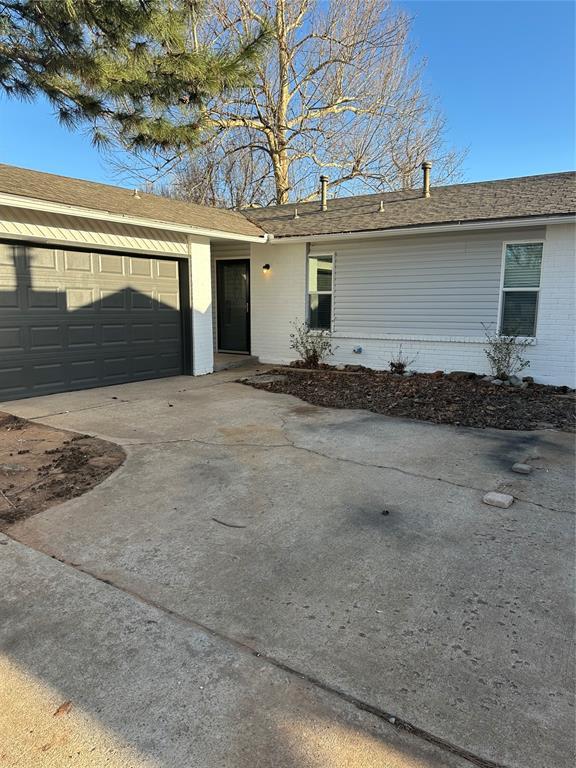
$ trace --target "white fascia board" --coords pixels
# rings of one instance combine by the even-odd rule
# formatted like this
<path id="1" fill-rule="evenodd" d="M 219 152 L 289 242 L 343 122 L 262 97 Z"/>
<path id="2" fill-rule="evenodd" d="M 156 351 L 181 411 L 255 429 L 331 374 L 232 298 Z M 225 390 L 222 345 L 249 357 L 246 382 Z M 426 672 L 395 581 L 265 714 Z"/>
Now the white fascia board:
<path id="1" fill-rule="evenodd" d="M 576 215 L 564 215 L 505 220 L 494 220 L 478 222 L 460 222 L 444 225 L 430 225 L 403 227 L 388 229 L 296 236 L 278 236 L 268 235 L 268 242 L 278 245 L 299 242 L 315 242 L 357 239 L 367 239 L 398 236 L 404 236 L 450 232 L 493 229 L 507 229 L 531 226 L 544 226 L 558 224 L 576 223 Z"/>
<path id="2" fill-rule="evenodd" d="M 112 213 L 101 210 L 51 202 L 38 199 L 0 193 L 0 206 L 13 207 L 71 216 L 145 227 L 208 237 L 213 239 L 217 238 L 258 243 L 267 241 L 267 235 L 254 236 L 235 233 L 167 222 L 159 220 Z"/>

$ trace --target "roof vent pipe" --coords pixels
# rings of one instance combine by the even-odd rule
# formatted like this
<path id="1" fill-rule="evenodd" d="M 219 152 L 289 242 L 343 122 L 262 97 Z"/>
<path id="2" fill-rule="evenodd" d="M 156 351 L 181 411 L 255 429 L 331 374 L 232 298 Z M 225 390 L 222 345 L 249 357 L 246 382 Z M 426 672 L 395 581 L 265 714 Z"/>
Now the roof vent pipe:
<path id="1" fill-rule="evenodd" d="M 326 212 L 327 208 L 327 189 L 329 178 L 324 175 L 320 175 L 321 191 L 321 210 Z"/>
<path id="2" fill-rule="evenodd" d="M 423 173 L 423 186 L 422 195 L 425 199 L 430 197 L 430 171 L 432 167 L 432 163 L 428 161 L 424 161 L 421 166 Z"/>

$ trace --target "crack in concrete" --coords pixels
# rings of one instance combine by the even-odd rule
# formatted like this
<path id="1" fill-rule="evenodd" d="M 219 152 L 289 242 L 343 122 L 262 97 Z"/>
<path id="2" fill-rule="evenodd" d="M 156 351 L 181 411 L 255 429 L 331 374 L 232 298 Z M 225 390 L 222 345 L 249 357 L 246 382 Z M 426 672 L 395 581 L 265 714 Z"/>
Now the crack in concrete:
<path id="1" fill-rule="evenodd" d="M 116 398 L 114 402 L 109 402 L 77 409 L 70 410 L 70 409 L 52 413 L 44 414 L 39 416 L 19 417 L 31 421 L 49 418 L 60 415 L 66 415 L 115 405 L 121 403 L 131 403 L 133 401 Z"/>
<path id="2" fill-rule="evenodd" d="M 257 658 L 276 668 L 352 705 L 359 710 L 378 718 L 397 730 L 404 731 L 443 750 L 455 755 L 480 768 L 507 768 L 505 764 L 490 760 L 446 740 L 414 724 L 339 688 L 308 673 L 303 672 L 244 642 L 211 627 L 176 610 L 167 607 L 133 589 L 121 585 L 80 564 L 65 559 L 51 552 L 20 541 L 6 532 L 1 532 L 6 536 L 24 546 L 57 561 L 62 564 L 130 597 L 142 604 L 155 609 L 187 626 L 192 627 L 234 647 L 241 652 Z"/>
<path id="3" fill-rule="evenodd" d="M 485 488 L 469 485 L 441 477 L 437 477 L 404 469 L 393 465 L 385 465 L 332 455 L 313 448 L 299 445 L 285 434 L 286 426 L 285 422 L 282 418 L 282 429 L 286 443 L 265 443 L 233 442 L 202 440 L 198 438 L 186 438 L 163 441 L 158 441 L 123 443 L 123 447 L 131 447 L 164 445 L 178 443 L 194 443 L 211 447 L 224 447 L 228 448 L 241 447 L 249 447 L 263 449 L 280 449 L 291 448 L 295 450 L 302 451 L 318 456 L 327 460 L 351 464 L 365 468 L 381 469 L 396 472 L 415 479 L 424 479 L 434 482 L 440 482 L 451 486 L 474 491 L 484 494 L 494 488 Z M 548 506 L 524 497 L 514 496 L 517 501 L 532 505 L 550 512 L 564 514 L 573 514 L 572 511 Z"/>
<path id="4" fill-rule="evenodd" d="M 441 482 L 456 487 L 485 493 L 489 490 L 494 490 L 469 485 L 455 481 L 440 477 L 436 477 L 400 468 L 393 465 L 386 465 L 367 462 L 330 455 L 314 449 L 308 448 L 291 443 L 292 447 L 298 450 L 303 450 L 327 459 L 348 463 L 368 468 L 373 468 L 394 471 L 413 478 L 425 479 L 435 482 Z M 565 510 L 546 506 L 537 502 L 517 496 L 513 496 L 516 500 L 539 507 L 551 512 L 573 514 L 569 510 Z"/>
<path id="5" fill-rule="evenodd" d="M 239 442 L 231 443 L 223 441 L 212 441 L 195 438 L 187 438 L 157 441 L 128 442 L 130 437 L 120 443 L 124 447 L 164 445 L 179 443 L 195 443 L 212 447 L 245 447 L 269 449 L 276 449 L 291 448 L 313 454 L 325 459 L 344 463 L 348 463 L 366 468 L 380 469 L 397 472 L 406 476 L 418 479 L 424 479 L 482 493 L 493 490 L 465 484 L 442 477 L 436 477 L 425 474 L 403 469 L 397 466 L 372 463 L 333 455 L 315 449 L 300 445 L 286 435 L 288 418 L 280 416 L 281 428 L 285 442 L 268 444 L 245 442 Z M 34 417 L 27 417 L 30 421 L 92 410 L 116 404 L 138 402 L 124 399 L 118 398 L 115 401 L 73 410 L 66 410 Z M 517 500 L 550 512 L 564 514 L 573 514 L 572 510 L 550 507 L 525 497 L 513 496 Z M 204 385 L 193 389 L 205 389 L 212 386 L 222 386 L 239 383 L 233 380 L 208 382 Z M 193 390 L 182 389 L 177 392 L 192 392 Z M 115 438 L 107 437 L 103 439 L 115 441 Z M 89 433 L 93 436 L 99 436 L 94 433 Z"/>

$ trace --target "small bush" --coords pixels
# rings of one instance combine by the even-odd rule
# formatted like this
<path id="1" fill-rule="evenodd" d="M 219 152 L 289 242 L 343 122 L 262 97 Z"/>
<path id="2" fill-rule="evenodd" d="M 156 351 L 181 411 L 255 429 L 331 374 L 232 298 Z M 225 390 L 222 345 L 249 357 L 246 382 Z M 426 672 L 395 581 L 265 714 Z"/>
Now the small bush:
<path id="1" fill-rule="evenodd" d="M 325 358 L 333 354 L 335 350 L 332 343 L 332 336 L 331 331 L 311 329 L 307 323 L 296 321 L 292 323 L 293 331 L 290 335 L 290 348 L 294 350 L 306 367 L 315 368 L 319 366 Z"/>
<path id="2" fill-rule="evenodd" d="M 389 368 L 391 373 L 398 374 L 403 374 L 407 371 L 409 366 L 415 361 L 415 357 L 411 359 L 404 355 L 402 349 L 401 343 L 397 354 L 389 363 Z"/>
<path id="3" fill-rule="evenodd" d="M 489 326 L 483 325 L 484 330 L 487 341 L 487 345 L 484 350 L 490 366 L 492 375 L 504 380 L 519 373 L 530 365 L 530 361 L 523 357 L 524 351 L 532 343 L 530 339 L 520 339 L 516 336 L 508 336 L 495 333 Z"/>

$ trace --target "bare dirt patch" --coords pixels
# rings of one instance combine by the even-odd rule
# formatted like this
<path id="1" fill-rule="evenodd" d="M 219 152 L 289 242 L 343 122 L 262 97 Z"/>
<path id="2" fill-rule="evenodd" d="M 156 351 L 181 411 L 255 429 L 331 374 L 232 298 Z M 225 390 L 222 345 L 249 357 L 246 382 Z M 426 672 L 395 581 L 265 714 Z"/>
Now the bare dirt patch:
<path id="1" fill-rule="evenodd" d="M 0 529 L 44 510 L 63 501 L 79 496 L 101 482 L 121 465 L 125 458 L 124 450 L 119 446 L 101 439 L 62 430 L 25 420 L 0 411 Z"/>
<path id="2" fill-rule="evenodd" d="M 314 405 L 337 408 L 364 409 L 387 415 L 455 425 L 514 430 L 529 430 L 553 428 L 565 431 L 574 431 L 576 427 L 576 394 L 566 387 L 555 387 L 533 384 L 524 389 L 508 386 L 495 386 L 470 373 L 469 378 L 451 378 L 449 374 L 414 374 L 407 378 L 388 373 L 366 369 L 356 372 L 321 369 L 313 371 L 289 368 L 266 371 L 260 382 L 257 376 L 243 381 L 258 389 L 293 395 Z"/>

